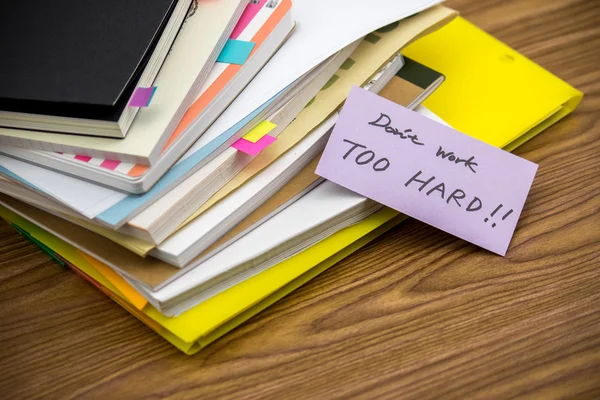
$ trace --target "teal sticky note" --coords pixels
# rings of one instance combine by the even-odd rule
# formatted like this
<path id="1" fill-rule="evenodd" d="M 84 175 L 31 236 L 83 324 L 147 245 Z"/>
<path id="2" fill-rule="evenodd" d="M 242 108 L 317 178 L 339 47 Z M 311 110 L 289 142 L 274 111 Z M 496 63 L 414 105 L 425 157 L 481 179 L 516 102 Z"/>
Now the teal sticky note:
<path id="1" fill-rule="evenodd" d="M 220 54 L 217 59 L 217 63 L 218 62 L 233 64 L 243 65 L 249 56 L 255 45 L 254 42 L 241 41 L 241 40 L 228 39 L 228 40 Z"/>

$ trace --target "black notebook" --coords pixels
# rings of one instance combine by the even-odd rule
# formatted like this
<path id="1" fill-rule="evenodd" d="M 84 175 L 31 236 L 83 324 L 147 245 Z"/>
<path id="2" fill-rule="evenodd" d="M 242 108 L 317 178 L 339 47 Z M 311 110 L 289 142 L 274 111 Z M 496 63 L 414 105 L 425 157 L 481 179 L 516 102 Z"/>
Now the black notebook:
<path id="1" fill-rule="evenodd" d="M 119 120 L 170 19 L 178 0 L 104 0 L 98 1 L 64 0 L 55 1 L 41 0 L 1 0 L 0 8 L 0 126 L 67 132 L 71 129 L 80 129 L 83 134 L 93 134 L 95 121 L 101 123 L 99 131 L 118 129 L 122 133 L 105 135 L 123 137 L 126 129 L 119 125 Z M 177 22 L 170 29 L 179 29 L 181 21 Z M 88 121 L 69 122 L 69 118 Z M 66 123 L 67 129 L 59 129 Z M 21 121 L 14 125 L 14 119 Z"/>

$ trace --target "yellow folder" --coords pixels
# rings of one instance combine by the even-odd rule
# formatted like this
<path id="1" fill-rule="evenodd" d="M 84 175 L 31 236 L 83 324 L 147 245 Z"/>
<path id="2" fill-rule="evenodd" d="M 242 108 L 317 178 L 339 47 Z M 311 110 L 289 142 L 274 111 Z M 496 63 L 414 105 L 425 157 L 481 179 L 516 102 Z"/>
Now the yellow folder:
<path id="1" fill-rule="evenodd" d="M 582 93 L 460 16 L 441 29 L 422 38 L 405 48 L 403 54 L 445 75 L 445 81 L 423 104 L 457 130 L 493 145 L 510 151 L 527 141 L 571 112 L 581 100 Z"/>

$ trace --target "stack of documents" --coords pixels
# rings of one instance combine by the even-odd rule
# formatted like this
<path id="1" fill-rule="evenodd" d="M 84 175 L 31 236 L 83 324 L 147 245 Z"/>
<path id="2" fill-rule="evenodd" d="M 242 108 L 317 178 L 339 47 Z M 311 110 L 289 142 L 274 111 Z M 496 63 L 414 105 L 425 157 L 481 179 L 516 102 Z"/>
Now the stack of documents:
<path id="1" fill-rule="evenodd" d="M 65 118 L 28 117 L 18 121 L 36 121 L 35 125 L 11 125 L 15 113 L 0 100 L 0 215 L 60 263 L 73 269 L 182 351 L 194 353 L 406 218 L 393 210 L 316 175 L 315 169 L 348 95 L 354 85 L 499 148 L 513 149 L 574 110 L 582 94 L 434 0 L 379 1 L 377 14 L 364 1 L 271 0 L 218 0 L 210 2 L 189 2 L 185 21 L 178 30 L 163 22 L 162 35 L 172 35 L 170 49 L 146 64 L 153 72 L 137 74 L 130 97 L 143 85 L 151 89 L 142 106 L 124 106 L 130 125 L 112 124 L 110 130 L 121 132 L 123 138 L 93 136 L 88 130 L 73 132 L 59 127 L 69 123 Z M 167 2 L 174 19 L 185 1 Z M 53 110 L 39 103 L 36 115 L 49 115 Z M 76 114 L 76 107 L 63 102 L 60 107 Z M 79 122 L 93 130 L 106 125 Z M 168 45 L 157 43 L 154 52 Z"/>

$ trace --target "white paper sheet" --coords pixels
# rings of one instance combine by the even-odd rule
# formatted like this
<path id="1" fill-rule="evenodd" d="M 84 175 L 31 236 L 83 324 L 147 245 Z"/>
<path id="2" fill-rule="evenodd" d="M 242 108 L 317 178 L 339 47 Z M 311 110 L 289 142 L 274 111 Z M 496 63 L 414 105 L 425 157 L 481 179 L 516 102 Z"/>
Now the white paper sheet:
<path id="1" fill-rule="evenodd" d="M 42 193 L 50 196 L 59 202 L 75 210 L 88 218 L 92 219 L 100 213 L 116 204 L 128 196 L 127 194 L 107 189 L 103 187 L 46 169 L 21 161 L 0 154 L 0 165 L 30 184 L 33 185 L 33 189 L 38 189 Z"/>

